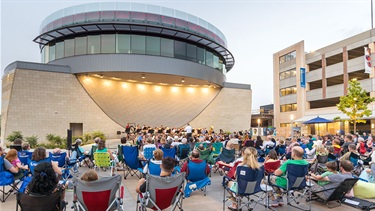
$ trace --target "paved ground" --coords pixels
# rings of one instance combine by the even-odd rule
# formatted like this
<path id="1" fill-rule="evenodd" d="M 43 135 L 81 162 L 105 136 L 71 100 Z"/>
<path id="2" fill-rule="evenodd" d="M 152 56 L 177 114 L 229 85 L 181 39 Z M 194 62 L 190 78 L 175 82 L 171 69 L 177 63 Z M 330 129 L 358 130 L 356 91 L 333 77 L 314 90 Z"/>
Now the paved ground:
<path id="1" fill-rule="evenodd" d="M 222 210 L 223 208 L 222 202 L 223 198 L 223 190 L 221 186 L 222 177 L 217 173 L 212 175 L 211 179 L 213 184 L 207 187 L 207 194 L 205 197 L 201 191 L 193 192 L 189 198 L 184 199 L 183 204 L 183 209 L 186 211 L 204 210 L 211 211 L 218 210 Z M 137 184 L 138 178 L 134 176 L 127 179 L 127 180 L 122 179 L 122 184 L 125 188 L 124 201 L 124 210 L 136 210 L 136 200 L 137 196 L 135 192 L 135 188 Z M 329 210 L 326 206 L 319 202 L 312 202 L 312 210 L 319 210 L 344 211 L 355 210 L 354 208 L 344 205 Z M 5 203 L 0 203 L 0 211 L 12 211 L 16 210 L 16 198 L 14 194 L 12 194 Z M 66 192 L 66 199 L 69 203 L 68 210 L 71 210 L 70 207 L 72 204 L 73 196 L 73 192 Z M 284 211 L 288 210 L 298 210 L 284 205 L 285 206 L 276 208 L 276 210 L 280 210 Z M 118 141 L 114 140 L 115 141 L 109 141 L 109 148 L 116 148 Z M 87 168 L 84 167 L 80 168 L 80 175 L 87 170 Z M 258 205 L 254 210 L 265 210 L 265 208 Z M 298 206 L 307 208 L 307 205 L 304 203 Z M 122 175 L 124 173 L 119 171 L 118 173 Z M 284 196 L 284 202 L 286 199 Z M 229 206 L 229 203 L 225 206 Z"/>

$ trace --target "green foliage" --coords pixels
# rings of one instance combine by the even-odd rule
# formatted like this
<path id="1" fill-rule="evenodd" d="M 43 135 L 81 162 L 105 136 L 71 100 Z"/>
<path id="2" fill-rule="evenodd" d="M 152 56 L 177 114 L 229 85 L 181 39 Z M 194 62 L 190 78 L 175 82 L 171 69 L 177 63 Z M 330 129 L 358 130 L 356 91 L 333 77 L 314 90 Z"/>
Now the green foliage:
<path id="1" fill-rule="evenodd" d="M 85 144 L 89 143 L 92 139 L 92 137 L 90 133 L 84 133 L 83 138 L 83 144 Z"/>
<path id="2" fill-rule="evenodd" d="M 40 146 L 45 146 L 47 149 L 47 147 L 50 148 L 57 148 L 55 147 L 61 148 L 65 148 L 66 146 L 66 138 L 63 138 L 57 135 L 53 134 L 47 134 L 46 137 L 47 141 L 49 141 L 49 144 L 44 144 Z"/>
<path id="3" fill-rule="evenodd" d="M 95 131 L 91 133 L 91 136 L 94 140 L 96 137 L 100 137 L 101 140 L 106 140 L 106 138 L 103 132 L 101 131 Z"/>
<path id="4" fill-rule="evenodd" d="M 367 108 L 368 104 L 369 104 L 374 101 L 375 101 L 375 98 L 367 95 L 367 91 L 365 90 L 361 87 L 359 82 L 354 78 L 354 79 L 350 80 L 349 83 L 348 94 L 345 96 L 341 96 L 340 99 L 340 103 L 336 105 L 338 109 L 349 117 L 351 122 L 353 122 L 354 126 L 354 131 L 356 131 L 356 125 L 360 120 L 362 118 L 365 116 L 370 116 L 373 112 Z"/>
<path id="5" fill-rule="evenodd" d="M 36 148 L 34 147 L 38 146 L 38 137 L 35 135 L 29 137 L 25 137 L 26 140 L 29 144 L 31 149 L 32 148 Z"/>
<path id="6" fill-rule="evenodd" d="M 12 131 L 12 133 L 7 136 L 6 139 L 8 142 L 14 142 L 14 140 L 18 138 L 23 139 L 23 135 L 22 135 L 21 131 Z"/>

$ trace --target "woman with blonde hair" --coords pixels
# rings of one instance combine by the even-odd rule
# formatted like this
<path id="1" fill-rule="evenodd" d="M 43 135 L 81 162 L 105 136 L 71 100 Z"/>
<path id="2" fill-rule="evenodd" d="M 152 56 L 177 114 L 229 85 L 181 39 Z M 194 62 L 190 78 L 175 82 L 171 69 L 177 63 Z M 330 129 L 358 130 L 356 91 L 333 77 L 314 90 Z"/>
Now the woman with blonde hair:
<path id="1" fill-rule="evenodd" d="M 257 170 L 261 168 L 261 167 L 257 160 L 258 154 L 256 149 L 252 147 L 248 147 L 244 150 L 243 155 L 243 161 L 237 166 L 243 166 L 248 167 L 252 169 Z M 228 186 L 232 191 L 237 192 L 237 182 L 235 181 L 229 181 Z M 234 197 L 231 198 L 232 202 L 232 206 L 228 207 L 229 210 L 237 210 L 237 205 Z M 234 175 L 235 177 L 236 175 L 236 171 Z"/>

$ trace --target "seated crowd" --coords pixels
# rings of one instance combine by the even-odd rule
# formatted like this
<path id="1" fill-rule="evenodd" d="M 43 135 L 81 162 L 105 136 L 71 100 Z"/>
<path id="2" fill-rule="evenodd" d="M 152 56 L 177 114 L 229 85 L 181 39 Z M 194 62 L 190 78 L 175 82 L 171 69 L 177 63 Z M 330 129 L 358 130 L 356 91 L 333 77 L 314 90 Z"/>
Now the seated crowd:
<path id="1" fill-rule="evenodd" d="M 232 196 L 232 204 L 227 209 L 237 210 L 239 205 L 235 199 L 235 194 L 238 189 L 238 185 L 236 168 L 240 166 L 249 168 L 256 171 L 266 171 L 262 184 L 273 186 L 271 191 L 266 191 L 271 200 L 267 206 L 284 206 L 283 190 L 288 188 L 286 176 L 291 165 L 308 166 L 308 173 L 306 177 L 311 185 L 311 192 L 325 201 L 333 191 L 344 179 L 356 177 L 369 184 L 375 182 L 375 143 L 371 135 L 355 135 L 337 136 L 327 135 L 322 137 L 318 136 L 305 136 L 284 140 L 267 136 L 264 142 L 260 136 L 253 137 L 246 131 L 241 131 L 230 134 L 221 133 L 215 133 L 212 127 L 208 130 L 204 128 L 194 132 L 184 129 L 154 128 L 151 132 L 149 127 L 143 127 L 133 132 L 129 132 L 122 138 L 117 153 L 106 147 L 105 141 L 95 137 L 95 143 L 91 151 L 84 151 L 81 146 L 82 140 L 76 139 L 73 152 L 64 159 L 68 164 L 74 163 L 74 173 L 77 173 L 79 165 L 90 163 L 89 167 L 95 163 L 92 158 L 94 153 L 108 153 L 109 158 L 120 170 L 124 170 L 123 163 L 122 147 L 136 147 L 139 152 L 137 156 L 143 177 L 139 181 L 135 191 L 141 195 L 147 191 L 145 175 L 150 174 L 151 165 L 161 166 L 156 176 L 165 177 L 172 177 L 180 172 L 185 172 L 188 180 L 196 182 L 189 178 L 190 164 L 203 164 L 202 173 L 207 176 L 213 172 L 217 172 L 231 179 L 226 185 Z M 30 176 L 31 180 L 25 189 L 25 193 L 33 193 L 46 195 L 61 191 L 63 201 L 66 188 L 71 187 L 58 163 L 48 159 L 45 147 L 35 148 L 28 163 L 21 163 L 17 149 L 27 152 L 30 148 L 27 143 L 22 144 L 22 140 L 17 140 L 16 144 L 22 147 L 8 150 L 6 154 L 0 146 L 0 155 L 4 160 L 3 164 L 5 169 L 13 174 L 15 179 L 21 179 L 25 176 Z M 98 181 L 100 177 L 95 170 L 87 170 L 80 179 L 88 182 Z M 271 171 L 264 166 L 272 163 L 277 163 Z M 62 150 L 54 149 L 53 154 L 59 154 Z M 175 154 L 165 156 L 171 149 Z"/>

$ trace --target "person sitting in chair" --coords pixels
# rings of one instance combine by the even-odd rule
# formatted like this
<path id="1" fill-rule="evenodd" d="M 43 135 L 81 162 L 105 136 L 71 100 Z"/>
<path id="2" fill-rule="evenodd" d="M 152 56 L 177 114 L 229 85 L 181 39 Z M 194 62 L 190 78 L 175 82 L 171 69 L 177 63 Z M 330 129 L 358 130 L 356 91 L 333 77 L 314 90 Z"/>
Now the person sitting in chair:
<path id="1" fill-rule="evenodd" d="M 315 181 L 312 181 L 312 190 L 311 188 L 312 193 L 317 192 L 316 195 L 324 200 L 328 199 L 328 198 L 333 192 L 336 187 L 344 180 L 348 178 L 352 178 L 352 174 L 351 171 L 352 171 L 354 167 L 352 163 L 350 161 L 346 160 L 342 160 L 340 163 L 340 168 L 339 168 L 341 173 L 335 174 L 330 175 L 323 178 L 319 181 L 324 181 L 328 182 L 328 183 L 322 186 L 318 185 Z M 326 191 L 323 190 L 328 190 Z M 321 192 L 318 191 L 323 191 Z"/>
<path id="2" fill-rule="evenodd" d="M 304 151 L 302 147 L 298 146 L 294 146 L 291 150 L 291 160 L 288 160 L 281 165 L 274 173 L 275 176 L 271 176 L 271 183 L 276 184 L 276 185 L 281 187 L 286 188 L 287 182 L 286 178 L 279 176 L 284 176 L 286 173 L 288 163 L 289 164 L 304 165 L 308 165 L 307 161 L 303 159 Z M 271 202 L 271 206 L 281 206 L 284 204 L 282 199 L 281 192 L 279 188 L 275 188 L 278 198 L 277 196 L 277 200 L 272 193 L 272 192 L 269 193 L 272 201 Z"/>
<path id="3" fill-rule="evenodd" d="M 195 150 L 192 151 L 190 158 L 191 162 L 197 163 L 201 163 L 204 161 L 200 159 L 199 160 L 200 155 L 199 151 L 195 149 Z M 183 165 L 182 169 L 181 167 L 181 172 L 185 172 L 189 173 L 187 172 L 188 170 L 188 162 L 186 161 Z M 210 172 L 210 167 L 207 163 L 206 165 L 206 174 L 208 175 Z"/>
<path id="4" fill-rule="evenodd" d="M 160 177 L 164 177 L 171 176 L 172 172 L 174 171 L 175 161 L 174 159 L 170 157 L 165 157 L 167 158 L 163 158 L 161 166 L 161 170 Z M 146 191 L 146 182 L 145 178 L 141 178 L 138 183 L 138 184 L 136 188 L 136 192 L 140 194 L 141 193 L 145 193 Z"/>
<path id="5" fill-rule="evenodd" d="M 59 183 L 59 180 L 56 173 L 55 172 L 53 166 L 50 162 L 42 162 L 35 167 L 34 172 L 34 176 L 33 176 L 31 181 L 28 185 L 25 192 L 28 193 L 38 194 L 43 195 L 48 195 L 61 190 L 62 192 L 62 200 L 64 199 L 65 193 L 65 186 Z"/>

